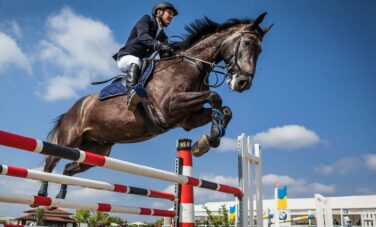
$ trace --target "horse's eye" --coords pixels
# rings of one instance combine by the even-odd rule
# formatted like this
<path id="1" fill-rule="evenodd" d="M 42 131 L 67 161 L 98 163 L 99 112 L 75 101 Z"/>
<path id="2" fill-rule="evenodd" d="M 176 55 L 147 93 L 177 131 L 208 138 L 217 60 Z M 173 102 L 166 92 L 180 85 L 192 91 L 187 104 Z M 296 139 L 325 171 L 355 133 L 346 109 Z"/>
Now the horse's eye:
<path id="1" fill-rule="evenodd" d="M 251 45 L 252 42 L 250 41 L 244 41 L 244 45 L 248 45 L 247 46 Z"/>

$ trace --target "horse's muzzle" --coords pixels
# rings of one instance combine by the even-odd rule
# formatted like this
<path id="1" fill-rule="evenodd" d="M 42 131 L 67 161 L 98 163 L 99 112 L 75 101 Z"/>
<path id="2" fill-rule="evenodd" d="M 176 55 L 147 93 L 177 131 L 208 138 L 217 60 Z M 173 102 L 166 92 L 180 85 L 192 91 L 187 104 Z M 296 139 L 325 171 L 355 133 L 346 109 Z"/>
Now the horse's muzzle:
<path id="1" fill-rule="evenodd" d="M 234 74 L 232 78 L 227 81 L 227 82 L 229 86 L 232 91 L 241 92 L 242 92 L 249 89 L 252 85 L 252 77 L 235 74 Z"/>

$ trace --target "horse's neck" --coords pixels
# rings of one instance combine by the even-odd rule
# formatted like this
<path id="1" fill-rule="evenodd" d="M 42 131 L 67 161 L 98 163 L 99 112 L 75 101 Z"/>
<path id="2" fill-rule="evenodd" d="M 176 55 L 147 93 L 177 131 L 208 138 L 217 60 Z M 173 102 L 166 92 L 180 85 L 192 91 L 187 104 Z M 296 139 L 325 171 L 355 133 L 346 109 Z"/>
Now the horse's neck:
<path id="1" fill-rule="evenodd" d="M 218 33 L 209 36 L 195 44 L 195 45 L 185 51 L 185 54 L 205 61 L 218 63 L 221 60 L 219 56 L 220 56 L 220 49 L 222 44 L 228 35 L 224 33 Z"/>

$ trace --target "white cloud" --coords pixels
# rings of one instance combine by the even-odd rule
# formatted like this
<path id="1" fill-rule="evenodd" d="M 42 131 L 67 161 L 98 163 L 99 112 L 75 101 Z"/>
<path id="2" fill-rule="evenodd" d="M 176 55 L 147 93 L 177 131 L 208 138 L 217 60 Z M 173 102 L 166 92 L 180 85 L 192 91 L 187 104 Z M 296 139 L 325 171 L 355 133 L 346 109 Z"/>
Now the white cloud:
<path id="1" fill-rule="evenodd" d="M 67 200 L 74 201 L 78 201 L 86 203 L 114 203 L 112 204 L 120 203 L 118 199 L 114 196 L 117 196 L 113 192 L 101 190 L 86 188 L 76 187 L 72 186 L 68 186 L 68 192 L 66 198 Z M 126 201 L 125 197 L 123 197 L 121 203 L 125 202 Z"/>
<path id="2" fill-rule="evenodd" d="M 320 173 L 324 175 L 328 175 L 332 174 L 335 169 L 333 165 L 321 165 L 323 164 L 316 166 L 314 168 L 315 171 Z"/>
<path id="3" fill-rule="evenodd" d="M 18 37 L 21 37 L 22 35 L 21 30 L 17 22 L 16 21 L 12 21 L 11 23 L 10 21 L 10 25 L 12 33 Z"/>
<path id="4" fill-rule="evenodd" d="M 165 189 L 163 191 L 171 193 L 174 193 L 175 191 L 175 185 L 173 184 L 171 185 L 170 185 Z"/>
<path id="5" fill-rule="evenodd" d="M 204 179 L 218 183 L 231 186 L 235 186 L 235 188 L 238 184 L 238 178 L 236 177 L 228 177 L 220 175 L 205 174 L 207 175 L 202 175 L 201 174 L 200 179 Z"/>
<path id="6" fill-rule="evenodd" d="M 358 194 L 367 195 L 371 195 L 376 194 L 376 188 L 374 187 L 364 186 L 366 187 L 360 187 L 356 188 L 356 193 Z"/>
<path id="7" fill-rule="evenodd" d="M 283 175 L 269 174 L 262 177 L 262 179 L 263 185 L 268 186 L 275 186 L 277 182 L 281 185 L 287 185 L 288 187 L 288 191 L 296 195 L 310 195 L 316 193 L 328 194 L 333 193 L 335 192 L 336 188 L 334 184 L 327 185 L 319 182 L 309 183 L 304 179 L 295 179 L 291 177 Z"/>
<path id="8" fill-rule="evenodd" d="M 375 171 L 376 171 L 376 154 L 367 154 L 363 156 L 364 159 L 366 163 L 366 165 L 370 170 Z"/>
<path id="9" fill-rule="evenodd" d="M 361 165 L 361 159 L 358 157 L 344 157 L 330 164 L 324 165 L 326 164 L 321 164 L 317 166 L 313 167 L 315 171 L 324 175 L 329 175 L 331 174 L 338 173 L 342 175 L 348 175 L 354 173 Z"/>
<path id="10" fill-rule="evenodd" d="M 237 150 L 237 139 L 235 139 L 228 137 L 223 137 L 222 139 L 221 137 L 221 142 L 219 147 L 216 149 L 220 152 L 236 152 Z"/>
<path id="11" fill-rule="evenodd" d="M 258 133 L 253 136 L 253 143 L 259 143 L 265 148 L 274 148 L 290 150 L 294 150 L 303 148 L 311 146 L 319 143 L 320 139 L 318 135 L 313 131 L 307 129 L 303 126 L 297 125 L 284 125 L 286 126 L 271 128 L 264 132 Z"/>
<path id="12" fill-rule="evenodd" d="M 114 75 L 117 71 L 117 67 L 111 56 L 118 50 L 119 44 L 114 40 L 111 29 L 100 21 L 78 15 L 68 8 L 63 8 L 59 14 L 49 17 L 47 21 L 47 31 L 48 37 L 40 42 L 40 48 L 39 57 L 50 71 L 58 69 L 62 72 L 47 80 L 45 90 L 36 92 L 41 96 L 48 101 L 73 98 L 79 95 L 76 93 L 87 88 L 92 81 L 102 77 L 106 78 Z"/>
<path id="13" fill-rule="evenodd" d="M 31 74 L 32 70 L 31 62 L 27 56 L 21 49 L 17 44 L 16 41 L 9 36 L 4 33 L 0 32 L 0 44 L 1 42 L 0 49 L 0 72 L 4 71 L 8 68 L 12 66 L 15 66 L 22 69 L 28 73 Z"/>
<path id="14" fill-rule="evenodd" d="M 68 99 L 74 97 L 78 97 L 77 90 L 84 89 L 89 83 L 90 85 L 90 76 L 88 75 L 83 74 L 79 74 L 75 77 L 71 78 L 64 76 L 58 75 L 48 80 L 48 85 L 45 92 L 44 98 L 48 101 L 52 101 L 60 99 Z"/>
<path id="15" fill-rule="evenodd" d="M 195 202 L 198 203 L 210 202 L 219 201 L 233 200 L 234 198 L 232 195 L 215 191 L 196 187 L 194 189 Z M 219 175 L 207 174 L 205 175 L 201 175 L 199 178 L 226 185 L 237 187 L 238 185 L 238 178 L 236 177 L 228 177 Z"/>
<path id="16" fill-rule="evenodd" d="M 174 207 L 173 206 L 171 203 L 172 202 L 167 201 L 163 202 L 156 201 L 158 202 L 153 202 L 148 204 L 148 207 L 151 208 L 160 209 L 164 209 L 168 210 Z"/>
<path id="17" fill-rule="evenodd" d="M 325 144 L 319 137 L 315 132 L 307 129 L 303 126 L 295 125 L 284 125 L 286 126 L 271 128 L 265 132 L 261 132 L 256 134 L 252 136 L 252 143 L 257 143 L 261 144 L 263 148 L 275 148 L 288 150 L 292 150 L 301 149 L 307 147 L 312 146 L 321 142 Z M 217 149 L 217 151 L 222 152 L 237 152 L 237 139 L 228 137 L 222 137 L 220 146 Z"/>

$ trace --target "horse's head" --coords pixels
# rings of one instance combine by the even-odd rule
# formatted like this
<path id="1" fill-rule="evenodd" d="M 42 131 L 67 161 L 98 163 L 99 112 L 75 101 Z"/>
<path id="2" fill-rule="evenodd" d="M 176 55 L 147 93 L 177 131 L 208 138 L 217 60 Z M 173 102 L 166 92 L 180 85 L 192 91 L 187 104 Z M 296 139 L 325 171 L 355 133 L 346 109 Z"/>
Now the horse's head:
<path id="1" fill-rule="evenodd" d="M 231 90 L 241 92 L 247 90 L 251 87 L 256 69 L 257 58 L 261 52 L 261 43 L 264 36 L 272 26 L 262 29 L 259 25 L 263 20 L 266 14 L 266 13 L 259 15 L 255 21 L 248 25 L 239 27 L 239 29 L 231 34 L 222 44 L 221 51 L 221 56 L 224 60 L 230 77 L 227 82 Z"/>

